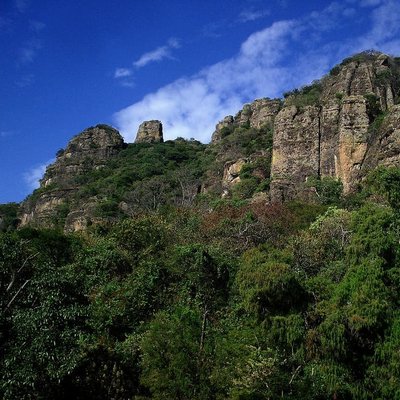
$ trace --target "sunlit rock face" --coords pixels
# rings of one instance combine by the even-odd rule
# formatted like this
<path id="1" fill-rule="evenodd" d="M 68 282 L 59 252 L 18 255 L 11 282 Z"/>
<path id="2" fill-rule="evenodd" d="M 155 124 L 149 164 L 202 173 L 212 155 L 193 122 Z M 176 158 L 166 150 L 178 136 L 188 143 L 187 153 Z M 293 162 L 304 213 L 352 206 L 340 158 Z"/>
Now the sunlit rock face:
<path id="1" fill-rule="evenodd" d="M 134 143 L 158 143 L 163 142 L 163 130 L 162 123 L 157 120 L 153 120 L 149 121 L 146 121 L 141 124 L 138 129 L 137 135 Z"/>
<path id="2" fill-rule="evenodd" d="M 333 69 L 330 74 L 314 85 L 315 91 L 298 92 L 288 96 L 283 107 L 275 119 L 273 153 L 271 174 L 272 178 L 270 196 L 272 201 L 280 202 L 300 197 L 307 181 L 311 177 L 321 178 L 328 176 L 342 180 L 345 195 L 355 191 L 368 171 L 379 165 L 399 165 L 399 106 L 394 104 L 400 88 L 400 66 L 397 61 L 382 53 L 372 53 L 351 57 Z M 310 97 L 317 92 L 318 96 Z"/>

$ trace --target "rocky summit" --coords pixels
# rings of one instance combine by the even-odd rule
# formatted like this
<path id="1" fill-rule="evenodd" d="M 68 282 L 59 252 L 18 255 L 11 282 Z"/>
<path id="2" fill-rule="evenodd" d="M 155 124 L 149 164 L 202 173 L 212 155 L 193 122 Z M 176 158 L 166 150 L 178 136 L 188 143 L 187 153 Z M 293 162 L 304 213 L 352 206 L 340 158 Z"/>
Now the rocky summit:
<path id="1" fill-rule="evenodd" d="M 141 207 L 156 207 L 167 204 L 189 204 L 197 195 L 229 198 L 234 196 L 244 199 L 261 198 L 274 204 L 296 199 L 312 200 L 318 194 L 313 182 L 329 178 L 341 184 L 345 195 L 355 193 L 368 173 L 378 166 L 400 166 L 400 59 L 376 51 L 368 51 L 349 57 L 331 70 L 329 74 L 307 86 L 286 93 L 283 99 L 258 99 L 246 105 L 234 116 L 229 115 L 218 122 L 209 145 L 202 145 L 197 142 L 177 140 L 164 142 L 162 122 L 155 120 L 145 121 L 138 128 L 135 144 L 125 144 L 117 130 L 104 124 L 88 128 L 71 140 L 64 150 L 58 151 L 56 161 L 48 167 L 38 189 L 20 205 L 19 215 L 21 225 L 51 226 L 61 223 L 66 231 L 84 229 L 91 224 L 122 214 L 128 214 Z M 119 186 L 111 191 L 110 181 L 119 182 Z"/>
<path id="2" fill-rule="evenodd" d="M 393 122 L 398 119 L 399 108 L 394 103 L 398 101 L 399 91 L 399 63 L 389 56 L 378 53 L 364 53 L 345 60 L 342 64 L 332 69 L 330 74 L 312 85 L 288 94 L 283 107 L 275 119 L 272 167 L 271 200 L 282 201 L 296 197 L 309 177 L 331 177 L 342 180 L 345 194 L 355 191 L 361 180 L 371 168 L 381 165 L 398 165 L 400 161 L 399 134 L 400 125 L 394 126 Z"/>
<path id="3" fill-rule="evenodd" d="M 141 124 L 138 129 L 137 135 L 134 143 L 158 143 L 163 142 L 163 130 L 162 123 L 157 120 L 149 120 L 151 121 L 146 121 Z"/>

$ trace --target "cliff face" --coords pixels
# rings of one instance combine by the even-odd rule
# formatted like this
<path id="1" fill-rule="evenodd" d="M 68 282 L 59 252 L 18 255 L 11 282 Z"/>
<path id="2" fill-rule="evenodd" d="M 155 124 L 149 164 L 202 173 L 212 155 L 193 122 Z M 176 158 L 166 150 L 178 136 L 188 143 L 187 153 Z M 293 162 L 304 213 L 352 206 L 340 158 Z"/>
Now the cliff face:
<path id="1" fill-rule="evenodd" d="M 58 152 L 56 161 L 48 167 L 38 190 L 22 203 L 19 214 L 21 225 L 52 226 L 62 224 L 67 232 L 84 229 L 102 215 L 117 217 L 139 207 L 148 207 L 148 202 L 154 204 L 183 204 L 194 197 L 198 191 L 212 195 L 233 196 L 249 199 L 257 195 L 276 203 L 296 198 L 315 196 L 315 191 L 307 182 L 312 178 L 332 177 L 342 182 L 345 195 L 354 192 L 368 172 L 379 165 L 400 166 L 400 79 L 400 60 L 380 53 L 367 52 L 351 57 L 332 69 L 329 75 L 311 85 L 287 94 L 284 100 L 263 98 L 246 105 L 234 116 L 227 116 L 217 124 L 210 145 L 206 146 L 190 141 L 178 150 L 179 143 L 163 142 L 162 123 L 156 120 L 146 121 L 139 126 L 135 143 L 127 147 L 118 131 L 104 124 L 87 129 L 72 139 L 65 149 Z M 96 180 L 101 170 L 104 174 L 100 192 Z M 85 188 L 86 182 L 91 182 L 91 188 Z"/>
<path id="2" fill-rule="evenodd" d="M 394 105 L 395 99 L 399 92 L 399 65 L 391 58 L 383 54 L 371 54 L 365 53 L 347 60 L 332 70 L 330 75 L 302 91 L 295 91 L 286 98 L 284 106 L 275 119 L 273 151 L 271 174 L 272 178 L 270 196 L 272 201 L 280 202 L 300 196 L 308 179 L 312 177 L 322 178 L 328 176 L 342 180 L 345 195 L 355 191 L 361 180 L 368 170 L 381 164 L 388 165 L 399 165 L 399 107 Z"/>
<path id="3" fill-rule="evenodd" d="M 244 105 L 243 109 L 238 112 L 235 116 L 228 116 L 216 124 L 216 128 L 212 136 L 211 144 L 214 144 L 220 141 L 226 134 L 231 129 L 235 127 L 247 127 L 259 129 L 268 124 L 273 124 L 275 117 L 281 108 L 282 104 L 281 99 L 272 99 L 265 98 L 261 99 L 258 99 L 251 103 Z"/>
<path id="4" fill-rule="evenodd" d="M 22 226 L 29 224 L 41 226 L 53 226 L 55 215 L 61 210 L 66 213 L 68 213 L 67 203 L 77 190 L 77 177 L 89 171 L 96 170 L 102 168 L 108 161 L 122 150 L 124 146 L 124 142 L 118 131 L 113 128 L 106 125 L 97 125 L 97 126 L 86 129 L 72 139 L 64 150 L 60 150 L 57 154 L 56 161 L 47 168 L 43 178 L 41 181 L 39 190 L 22 203 L 20 217 Z"/>
<path id="5" fill-rule="evenodd" d="M 137 135 L 134 143 L 156 143 L 163 142 L 163 134 L 162 123 L 157 120 L 153 120 L 149 121 L 146 121 L 141 124 L 138 129 Z"/>

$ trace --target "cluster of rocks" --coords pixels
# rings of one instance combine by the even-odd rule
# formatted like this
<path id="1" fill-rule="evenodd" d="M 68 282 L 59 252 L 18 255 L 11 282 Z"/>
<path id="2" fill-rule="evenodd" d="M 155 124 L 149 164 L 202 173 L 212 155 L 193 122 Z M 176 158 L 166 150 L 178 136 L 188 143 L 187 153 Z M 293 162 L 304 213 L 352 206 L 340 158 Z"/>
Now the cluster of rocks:
<path id="1" fill-rule="evenodd" d="M 395 105 L 395 100 L 399 93 L 399 82 L 390 77 L 399 76 L 399 67 L 392 58 L 384 54 L 376 53 L 369 57 L 354 57 L 334 68 L 333 72 L 318 83 L 319 99 L 306 105 L 296 102 L 297 97 L 303 94 L 298 90 L 284 100 L 263 98 L 246 105 L 234 116 L 228 116 L 218 123 L 212 137 L 211 146 L 219 143 L 237 127 L 258 128 L 268 125 L 274 130 L 269 200 L 273 202 L 280 202 L 299 197 L 309 177 L 333 177 L 342 181 L 345 194 L 354 191 L 368 171 L 379 165 L 400 165 L 400 105 Z M 56 161 L 48 167 L 40 185 L 41 190 L 21 204 L 21 225 L 32 224 L 43 226 L 50 225 L 56 210 L 65 205 L 78 189 L 76 177 L 89 171 L 101 168 L 121 151 L 126 145 L 118 131 L 108 125 L 99 125 L 87 129 L 72 139 L 65 149 L 58 152 Z M 222 179 L 222 195 L 226 196 L 232 187 L 240 182 L 240 172 L 251 157 L 240 157 L 225 163 Z M 144 121 L 139 127 L 135 143 L 163 143 L 163 129 L 160 120 Z M 66 218 L 66 230 L 77 230 L 86 228 L 85 216 L 97 201 L 93 199 L 69 212 Z M 375 123 L 377 106 L 381 112 L 379 125 Z"/>
<path id="2" fill-rule="evenodd" d="M 66 148 L 58 151 L 56 161 L 47 167 L 45 174 L 40 183 L 40 189 L 38 195 L 28 197 L 21 205 L 20 217 L 21 225 L 51 226 L 56 214 L 69 203 L 79 189 L 76 178 L 90 171 L 96 170 L 104 167 L 109 160 L 118 155 L 121 150 L 125 148 L 126 144 L 118 131 L 110 126 L 106 125 L 99 125 L 86 129 L 71 139 Z M 65 231 L 73 231 L 85 229 L 88 224 L 88 215 L 92 215 L 97 199 L 93 198 L 66 212 Z M 163 133 L 161 121 L 143 121 L 138 130 L 135 143 L 150 143 L 163 142 Z"/>
<path id="3" fill-rule="evenodd" d="M 235 116 L 227 115 L 224 119 L 217 123 L 216 128 L 212 136 L 211 143 L 214 144 L 218 142 L 223 138 L 225 130 L 226 129 L 237 127 L 249 127 L 259 129 L 265 125 L 273 123 L 275 118 L 282 106 L 282 101 L 279 99 L 272 99 L 264 98 L 262 99 L 258 99 L 251 103 L 244 105 L 243 109 L 238 112 Z"/>
<path id="4" fill-rule="evenodd" d="M 331 177 L 342 180 L 345 195 L 353 192 L 370 169 L 380 165 L 400 165 L 400 111 L 399 106 L 394 104 L 395 95 L 399 88 L 389 79 L 379 78 L 394 76 L 395 65 L 392 58 L 384 54 L 378 53 L 365 57 L 355 57 L 336 67 L 335 73 L 323 78 L 318 84 L 320 92 L 318 101 L 308 105 L 296 105 L 296 96 L 302 96 L 301 91 L 295 92 L 283 102 L 278 99 L 260 99 L 246 105 L 235 117 L 228 116 L 218 123 L 212 137 L 212 143 L 218 143 L 237 126 L 259 128 L 266 124 L 272 124 L 274 129 L 273 150 L 271 172 L 270 201 L 280 202 L 300 197 L 305 189 L 305 184 L 310 177 Z M 227 187 L 239 183 L 240 168 L 244 165 L 243 158 L 226 162 L 224 173 L 223 186 Z M 371 128 L 375 117 L 373 107 L 377 107 L 386 115 L 379 129 Z M 229 174 L 234 165 L 236 177 L 229 181 Z M 377 104 L 370 104 L 371 97 Z"/>
<path id="5" fill-rule="evenodd" d="M 274 126 L 274 137 L 272 167 L 271 174 L 272 178 L 270 196 L 272 201 L 283 201 L 297 197 L 309 177 L 333 177 L 342 181 L 345 194 L 353 192 L 370 169 L 382 164 L 387 165 L 400 165 L 400 152 L 399 131 L 400 127 L 397 123 L 399 116 L 399 107 L 394 105 L 394 92 L 400 88 L 394 88 L 390 81 L 379 82 L 378 76 L 390 76 L 394 67 L 390 57 L 382 54 L 367 59 L 350 61 L 338 68 L 337 74 L 328 76 L 321 81 L 322 86 L 319 104 L 302 107 L 287 103 L 277 115 Z M 377 99 L 381 111 L 387 113 L 384 123 L 374 132 L 371 126 L 374 120 L 368 98 Z"/>

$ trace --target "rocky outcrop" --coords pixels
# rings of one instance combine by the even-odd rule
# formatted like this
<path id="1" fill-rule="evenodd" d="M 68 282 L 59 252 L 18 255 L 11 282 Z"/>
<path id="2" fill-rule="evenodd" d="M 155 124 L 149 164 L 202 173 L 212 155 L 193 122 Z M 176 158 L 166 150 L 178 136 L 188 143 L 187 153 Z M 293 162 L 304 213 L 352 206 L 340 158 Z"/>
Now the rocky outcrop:
<path id="1" fill-rule="evenodd" d="M 261 98 L 263 99 L 258 99 L 251 103 L 244 105 L 243 109 L 238 112 L 234 117 L 230 115 L 225 117 L 224 119 L 217 123 L 216 128 L 212 136 L 211 143 L 216 143 L 231 132 L 236 127 L 249 127 L 259 129 L 268 124 L 272 124 L 282 105 L 281 99 L 275 99 Z"/>
<path id="2" fill-rule="evenodd" d="M 282 103 L 280 99 L 272 99 L 265 98 L 261 99 L 258 99 L 251 103 L 244 106 L 242 110 L 237 113 L 234 119 L 238 126 L 247 126 L 258 129 L 265 125 L 269 123 L 273 123 L 275 117 L 278 113 L 282 106 Z"/>
<path id="3" fill-rule="evenodd" d="M 73 183 L 76 176 L 91 170 L 103 167 L 108 160 L 124 148 L 124 143 L 123 139 L 117 130 L 107 125 L 96 125 L 98 126 L 88 128 L 76 136 L 70 141 L 65 149 L 58 151 L 56 161 L 47 168 L 44 177 L 40 183 L 42 187 L 47 187 L 51 185 L 56 185 L 66 187 Z"/>
<path id="4" fill-rule="evenodd" d="M 157 120 L 149 120 L 151 121 L 146 121 L 141 124 L 138 129 L 137 135 L 134 143 L 158 143 L 163 142 L 163 132 L 162 123 Z"/>
<path id="5" fill-rule="evenodd" d="M 20 217 L 22 226 L 29 224 L 40 226 L 52 226 L 57 215 L 62 214 L 68 215 L 69 209 L 69 202 L 78 189 L 77 178 L 90 171 L 102 168 L 108 160 L 117 155 L 125 146 L 123 139 L 117 130 L 107 125 L 99 125 L 88 128 L 73 138 L 68 144 L 66 148 L 58 151 L 56 161 L 47 168 L 43 178 L 40 182 L 40 188 L 22 203 Z"/>
<path id="6" fill-rule="evenodd" d="M 289 198 L 295 197 L 298 189 L 298 184 L 304 182 L 308 176 L 317 176 L 320 162 L 319 157 L 319 141 L 320 111 L 318 107 L 312 106 L 308 106 L 301 111 L 297 106 L 293 105 L 284 108 L 278 115 L 275 122 L 274 140 L 272 162 L 273 185 L 271 189 L 271 196 L 274 201 L 283 201 Z"/>
<path id="7" fill-rule="evenodd" d="M 223 194 L 222 192 L 222 197 L 226 197 L 229 195 L 231 188 L 237 184 L 241 181 L 240 177 L 240 173 L 243 167 L 248 161 L 248 160 L 244 158 L 237 159 L 239 160 L 226 162 L 224 168 L 222 184 Z"/>
<path id="8" fill-rule="evenodd" d="M 212 135 L 212 143 L 215 143 L 219 141 L 224 137 L 226 133 L 229 133 L 230 128 L 233 128 L 235 124 L 234 117 L 230 115 L 228 116 L 227 116 L 222 120 L 217 123 L 214 133 Z"/>
<path id="9" fill-rule="evenodd" d="M 394 105 L 390 110 L 390 112 L 380 121 L 376 121 L 375 126 L 370 127 L 369 136 L 369 144 L 365 158 L 362 167 L 362 172 L 370 170 L 378 165 L 389 166 L 400 166 L 400 105 Z"/>
<path id="10" fill-rule="evenodd" d="M 388 165 L 399 165 L 399 107 L 394 105 L 395 94 L 399 92 L 399 68 L 389 56 L 378 53 L 364 53 L 345 60 L 341 65 L 334 68 L 329 76 L 302 91 L 296 91 L 286 99 L 284 106 L 275 119 L 273 153 L 271 173 L 272 178 L 270 196 L 272 201 L 280 202 L 298 197 L 306 190 L 306 182 L 311 177 L 323 178 L 327 176 L 342 180 L 345 195 L 354 191 L 369 170 L 381 164 Z M 305 105 L 308 101 L 313 105 Z"/>
<path id="11" fill-rule="evenodd" d="M 264 98 L 245 105 L 235 116 L 227 116 L 216 125 L 211 144 L 206 150 L 205 156 L 213 159 L 201 182 L 196 181 L 195 190 L 187 197 L 194 198 L 200 182 L 202 193 L 222 194 L 223 197 L 238 194 L 244 198 L 250 198 L 254 192 L 264 201 L 269 192 L 270 201 L 280 202 L 300 197 L 308 199 L 316 193 L 310 185 L 310 178 L 334 177 L 342 182 L 345 194 L 352 193 L 370 170 L 380 165 L 391 166 L 400 166 L 400 107 L 399 103 L 400 91 L 400 61 L 380 53 L 363 53 L 345 60 L 338 66 L 333 68 L 329 76 L 302 89 L 293 91 L 284 101 Z M 122 214 L 129 215 L 134 208 L 127 198 L 119 199 L 113 205 L 112 214 L 103 215 L 100 211 L 109 206 L 108 192 L 100 194 L 91 188 L 81 190 L 84 183 L 98 175 L 93 172 L 104 167 L 126 147 L 118 131 L 108 125 L 98 125 L 85 130 L 71 140 L 65 149 L 59 151 L 55 162 L 48 167 L 38 189 L 21 204 L 19 217 L 22 226 L 29 224 L 42 227 L 61 226 L 67 231 L 83 230 L 92 224 L 102 221 L 101 216 L 116 218 Z M 162 122 L 153 120 L 144 122 L 139 127 L 135 143 L 163 143 Z M 147 146 L 137 146 L 135 150 L 146 150 Z"/>

